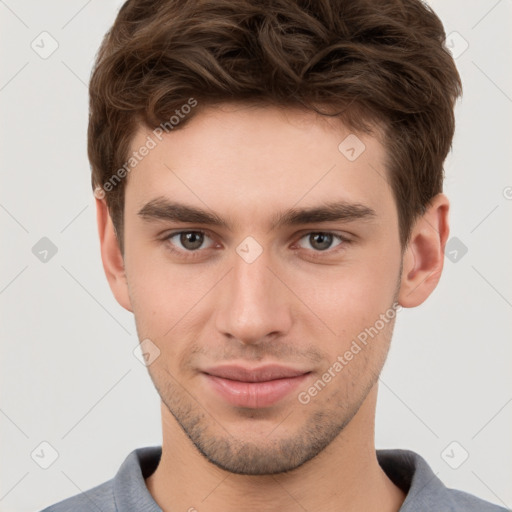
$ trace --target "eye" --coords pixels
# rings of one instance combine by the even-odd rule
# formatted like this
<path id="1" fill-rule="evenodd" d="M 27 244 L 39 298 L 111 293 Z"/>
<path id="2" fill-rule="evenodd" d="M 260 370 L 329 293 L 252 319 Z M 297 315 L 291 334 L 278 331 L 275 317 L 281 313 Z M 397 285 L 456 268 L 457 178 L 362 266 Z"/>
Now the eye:
<path id="1" fill-rule="evenodd" d="M 176 246 L 176 243 L 182 245 L 176 250 L 186 252 L 191 252 L 198 251 L 201 247 L 206 239 L 211 239 L 207 236 L 205 232 L 201 231 L 181 231 L 179 232 L 171 233 L 164 238 L 165 241 L 169 242 L 172 246 Z M 209 247 L 203 247 L 204 249 Z M 172 240 L 177 239 L 174 241 Z"/>
<path id="2" fill-rule="evenodd" d="M 319 252 L 326 251 L 333 247 L 332 244 L 334 239 L 338 239 L 339 243 L 333 246 L 335 247 L 339 246 L 343 242 L 349 242 L 343 236 L 328 232 L 310 232 L 299 240 L 306 240 L 306 247 L 299 242 L 299 246 L 303 248 L 316 250 L 314 251 Z"/>

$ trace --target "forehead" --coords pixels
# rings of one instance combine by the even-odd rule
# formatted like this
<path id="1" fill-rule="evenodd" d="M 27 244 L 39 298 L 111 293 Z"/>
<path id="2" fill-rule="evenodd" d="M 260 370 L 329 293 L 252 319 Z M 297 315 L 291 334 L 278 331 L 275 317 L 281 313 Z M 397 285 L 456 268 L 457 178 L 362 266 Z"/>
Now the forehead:
<path id="1" fill-rule="evenodd" d="M 165 196 L 199 206 L 221 211 L 238 218 L 246 216 L 248 221 L 256 212 L 260 216 L 266 211 L 276 211 L 299 204 L 305 207 L 319 202 L 342 200 L 347 202 L 365 204 L 377 211 L 385 207 L 392 196 L 387 180 L 387 172 L 384 165 L 386 153 L 377 135 L 354 133 L 338 119 L 321 116 L 312 111 L 235 103 L 225 103 L 201 110 L 182 127 L 176 126 L 172 131 L 156 136 L 154 131 L 140 127 L 132 141 L 130 155 L 144 146 L 152 146 L 129 173 L 126 191 L 126 209 L 134 211 L 156 197 Z"/>

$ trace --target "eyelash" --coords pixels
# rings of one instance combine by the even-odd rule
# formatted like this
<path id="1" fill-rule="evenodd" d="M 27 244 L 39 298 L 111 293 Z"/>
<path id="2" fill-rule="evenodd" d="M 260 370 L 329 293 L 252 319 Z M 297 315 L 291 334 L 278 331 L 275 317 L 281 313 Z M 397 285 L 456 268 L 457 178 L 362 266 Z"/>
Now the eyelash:
<path id="1" fill-rule="evenodd" d="M 195 230 L 185 230 L 173 232 L 166 235 L 162 240 L 166 245 L 167 249 L 173 253 L 191 259 L 195 259 L 202 256 L 202 254 L 200 254 L 208 249 L 197 249 L 193 251 L 184 249 L 180 250 L 175 248 L 169 241 L 177 235 L 180 235 L 186 233 L 199 233 L 212 239 L 208 231 L 197 229 Z M 323 255 L 327 254 L 331 255 L 341 249 L 347 244 L 351 244 L 352 240 L 340 234 L 329 231 L 309 231 L 301 236 L 298 241 L 299 241 L 308 236 L 315 234 L 331 235 L 339 240 L 340 243 L 332 248 L 327 249 L 323 251 L 304 249 L 309 252 L 312 251 L 311 259 L 322 258 Z"/>

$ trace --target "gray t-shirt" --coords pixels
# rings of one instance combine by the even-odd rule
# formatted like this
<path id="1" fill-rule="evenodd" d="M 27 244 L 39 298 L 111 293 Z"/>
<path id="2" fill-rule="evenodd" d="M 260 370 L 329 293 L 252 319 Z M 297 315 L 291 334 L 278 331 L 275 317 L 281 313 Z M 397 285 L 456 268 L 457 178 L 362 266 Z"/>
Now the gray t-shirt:
<path id="1" fill-rule="evenodd" d="M 507 512 L 505 508 L 490 503 L 464 492 L 447 488 L 436 476 L 425 460 L 413 451 L 395 449 L 397 450 L 376 450 L 378 462 L 389 478 L 407 494 L 406 498 L 399 512 Z M 146 487 L 144 479 L 151 475 L 156 469 L 161 456 L 161 446 L 155 446 L 136 449 L 127 456 L 114 478 L 85 492 L 66 499 L 41 511 L 42 512 L 161 512 L 161 509 L 154 500 Z"/>

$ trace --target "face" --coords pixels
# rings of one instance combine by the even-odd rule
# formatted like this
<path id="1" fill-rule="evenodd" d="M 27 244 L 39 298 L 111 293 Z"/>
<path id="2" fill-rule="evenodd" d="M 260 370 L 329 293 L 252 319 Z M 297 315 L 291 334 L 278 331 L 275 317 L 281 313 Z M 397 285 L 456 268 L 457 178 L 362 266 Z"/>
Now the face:
<path id="1" fill-rule="evenodd" d="M 141 128 L 133 142 L 133 151 L 146 143 L 148 134 L 158 143 L 129 175 L 125 195 L 125 249 L 126 307 L 133 311 L 140 340 L 150 339 L 150 352 L 160 355 L 147 367 L 163 403 L 199 451 L 213 463 L 232 472 L 244 474 L 268 474 L 294 469 L 322 452 L 351 421 L 376 383 L 389 349 L 402 262 L 397 212 L 384 165 L 385 150 L 376 137 L 357 134 L 358 139 L 339 121 L 296 110 L 226 104 L 200 112 L 189 124 L 159 139 Z"/>

